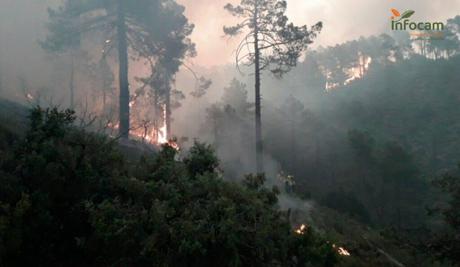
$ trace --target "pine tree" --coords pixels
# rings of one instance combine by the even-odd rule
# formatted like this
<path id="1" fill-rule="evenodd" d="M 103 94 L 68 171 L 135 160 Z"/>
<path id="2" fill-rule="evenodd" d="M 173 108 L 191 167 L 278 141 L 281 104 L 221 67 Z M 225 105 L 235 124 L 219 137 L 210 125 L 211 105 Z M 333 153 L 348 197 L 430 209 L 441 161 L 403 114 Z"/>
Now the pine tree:
<path id="1" fill-rule="evenodd" d="M 265 70 L 269 69 L 275 76 L 280 77 L 296 65 L 301 54 L 313 40 L 323 27 L 321 21 L 310 28 L 309 30 L 307 26 L 296 26 L 288 21 L 286 14 L 287 4 L 285 0 L 241 0 L 240 4 L 236 6 L 228 4 L 224 7 L 232 15 L 242 19 L 237 25 L 229 27 L 224 27 L 224 34 L 231 36 L 235 36 L 244 32 L 245 34 L 236 50 L 236 62 L 237 66 L 243 65 L 250 66 L 254 66 L 255 84 L 255 120 L 257 173 L 264 173 L 263 160 L 263 148 L 262 133 L 261 110 L 261 73 Z"/>
<path id="2" fill-rule="evenodd" d="M 182 52 L 193 46 L 187 37 L 193 28 L 182 14 L 185 9 L 179 7 L 174 0 L 132 0 L 128 1 L 120 0 L 67 0 L 64 5 L 56 10 L 49 10 L 50 18 L 50 25 L 56 25 L 53 27 L 49 27 L 50 33 L 45 43 L 52 44 L 51 49 L 57 50 L 72 47 L 72 40 L 78 36 L 84 37 L 89 36 L 93 33 L 103 36 L 106 41 L 103 53 L 107 54 L 116 47 L 119 66 L 119 118 L 120 122 L 119 131 L 121 137 L 128 138 L 130 127 L 130 109 L 129 104 L 130 100 L 129 83 L 129 58 L 151 60 L 171 50 Z M 172 43 L 177 46 L 167 46 Z M 164 21 L 165 17 L 169 20 Z"/>

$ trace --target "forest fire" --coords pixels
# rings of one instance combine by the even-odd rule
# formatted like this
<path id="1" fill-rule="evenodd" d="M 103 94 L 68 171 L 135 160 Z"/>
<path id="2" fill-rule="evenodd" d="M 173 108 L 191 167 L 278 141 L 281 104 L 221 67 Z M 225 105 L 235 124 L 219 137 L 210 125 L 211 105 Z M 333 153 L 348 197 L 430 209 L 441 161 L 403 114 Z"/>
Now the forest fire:
<path id="1" fill-rule="evenodd" d="M 308 226 L 304 224 L 302 224 L 299 228 L 295 230 L 295 233 L 299 234 L 300 235 L 306 234 L 305 233 L 308 228 Z"/>
<path id="2" fill-rule="evenodd" d="M 337 250 L 338 254 L 342 256 L 351 256 L 351 253 L 350 255 L 349 251 L 342 247 L 338 247 L 334 244 L 333 243 L 333 248 Z"/>
<path id="3" fill-rule="evenodd" d="M 349 71 L 350 73 L 350 78 L 349 78 L 343 83 L 346 85 L 350 83 L 355 80 L 363 78 L 366 73 L 368 70 L 372 62 L 372 58 L 370 57 L 366 57 L 360 54 L 359 59 L 359 65 L 350 69 Z"/>
<path id="4" fill-rule="evenodd" d="M 141 123 L 138 127 L 130 130 L 130 136 L 152 145 L 159 146 L 167 144 L 177 150 L 181 150 L 179 146 L 174 140 L 168 138 L 168 132 L 166 120 L 167 120 L 166 114 L 166 110 L 163 108 L 163 114 L 161 123 L 163 126 L 158 128 L 146 122 Z M 106 126 L 112 129 L 119 129 L 119 124 L 110 123 Z M 134 106 L 134 100 L 129 104 Z"/>
<path id="5" fill-rule="evenodd" d="M 158 129 L 153 128 L 151 129 L 146 131 L 143 129 L 131 130 L 130 134 L 138 139 L 142 139 L 141 140 L 153 145 L 163 145 L 167 144 L 177 150 L 181 149 L 180 148 L 178 144 L 174 141 L 172 140 L 168 140 L 168 137 L 167 128 L 165 124 L 160 128 Z"/>
<path id="6" fill-rule="evenodd" d="M 339 247 L 338 250 L 339 255 L 346 256 L 351 256 L 351 255 L 345 248 L 341 247 Z"/>
<path id="7" fill-rule="evenodd" d="M 337 247 L 334 243 L 332 246 L 337 252 L 340 256 L 351 256 L 351 255 L 348 250 L 347 250 L 343 247 Z M 299 228 L 294 231 L 296 234 L 300 235 L 304 235 L 308 229 L 308 225 L 305 224 L 301 224 Z"/>
<path id="8" fill-rule="evenodd" d="M 345 80 L 337 80 L 334 75 L 331 71 L 324 70 L 327 79 L 325 87 L 326 91 L 330 91 L 330 90 L 338 88 L 342 85 L 347 85 L 351 83 L 356 80 L 361 79 L 365 76 L 369 69 L 371 64 L 373 61 L 372 57 L 359 54 L 356 65 L 354 67 L 342 69 L 343 73 L 341 73 L 347 77 Z"/>
<path id="9" fill-rule="evenodd" d="M 460 267 L 460 141 L 459 137 L 460 65 L 460 0 L 416 1 L 350 0 L 331 1 L 307 0 L 0 0 L 0 267 L 45 266 L 261 266 L 394 267 L 417 266 Z"/>

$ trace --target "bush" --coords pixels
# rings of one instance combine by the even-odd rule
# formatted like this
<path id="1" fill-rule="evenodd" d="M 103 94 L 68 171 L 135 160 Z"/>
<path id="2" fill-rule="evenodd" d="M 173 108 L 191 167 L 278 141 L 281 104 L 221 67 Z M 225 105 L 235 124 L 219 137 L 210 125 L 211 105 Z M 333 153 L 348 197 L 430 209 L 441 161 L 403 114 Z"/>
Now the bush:
<path id="1" fill-rule="evenodd" d="M 244 185 L 223 181 L 218 171 L 218 162 L 211 148 L 207 145 L 196 143 L 184 161 L 175 161 L 176 150 L 165 145 L 155 158 L 144 158 L 135 163 L 130 163 L 121 155 L 113 141 L 104 136 L 88 133 L 73 126 L 74 112 L 35 108 L 32 112 L 30 128 L 26 136 L 18 146 L 9 148 L 9 156 L 0 162 L 0 183 L 0 266 L 222 266 L 332 266 L 336 261 L 336 254 L 332 247 L 311 231 L 302 235 L 295 234 L 290 227 L 286 214 L 277 209 L 277 190 L 264 189 L 262 177 L 248 177 Z"/>

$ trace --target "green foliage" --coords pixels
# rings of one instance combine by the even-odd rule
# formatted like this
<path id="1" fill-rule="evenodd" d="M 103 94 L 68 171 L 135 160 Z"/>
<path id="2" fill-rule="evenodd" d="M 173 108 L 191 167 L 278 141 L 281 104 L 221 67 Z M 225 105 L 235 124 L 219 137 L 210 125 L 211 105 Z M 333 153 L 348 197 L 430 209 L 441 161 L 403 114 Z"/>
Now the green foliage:
<path id="1" fill-rule="evenodd" d="M 74 25 L 77 21 L 75 17 L 78 11 L 74 0 L 67 0 L 59 10 L 48 9 L 49 20 L 47 27 L 50 33 L 45 40 L 40 42 L 41 45 L 44 50 L 51 53 L 61 53 L 67 50 L 75 49 L 80 46 L 81 36 L 79 32 L 75 30 Z"/>
<path id="2" fill-rule="evenodd" d="M 438 258 L 442 260 L 448 260 L 452 262 L 454 266 L 458 266 L 460 259 L 460 181 L 459 174 L 460 166 L 459 164 L 457 171 L 451 173 L 447 173 L 439 178 L 435 179 L 434 183 L 443 193 L 447 194 L 447 198 L 437 207 L 435 207 L 435 213 L 440 215 L 445 225 L 439 232 L 435 232 L 429 246 Z"/>
<path id="3" fill-rule="evenodd" d="M 414 55 L 407 59 L 394 62 L 383 60 L 383 54 L 373 53 L 370 67 L 364 78 L 356 80 L 346 86 L 339 87 L 322 95 L 314 95 L 312 100 L 301 101 L 306 104 L 300 120 L 292 125 L 293 113 L 268 105 L 264 108 L 270 119 L 266 131 L 267 152 L 282 164 L 282 168 L 296 177 L 297 191 L 303 192 L 311 192 L 313 199 L 323 199 L 330 193 L 343 191 L 354 195 L 367 209 L 374 222 L 386 225 L 398 225 L 398 212 L 395 207 L 402 206 L 402 227 L 416 227 L 429 222 L 423 206 L 434 200 L 435 191 L 431 190 L 426 178 L 454 166 L 460 156 L 456 133 L 460 126 L 457 119 L 459 115 L 456 100 L 459 96 L 458 88 L 459 56 L 454 56 L 446 60 L 430 60 Z M 297 78 L 291 85 L 310 84 L 310 80 Z M 321 87 L 309 88 L 308 93 L 321 91 Z M 295 150 L 289 145 L 285 142 L 295 142 Z M 364 50 L 365 45 L 361 44 L 358 51 Z M 306 93 L 297 91 L 297 97 Z M 296 159 L 293 155 L 293 151 L 298 151 Z"/>
<path id="4" fill-rule="evenodd" d="M 83 251 L 78 245 L 75 240 L 89 234 L 89 226 L 83 201 L 89 198 L 99 198 L 108 193 L 109 189 L 104 187 L 109 176 L 115 176 L 116 165 L 120 165 L 120 158 L 105 139 L 73 128 L 71 124 L 75 119 L 71 111 L 60 112 L 56 109 L 49 109 L 43 110 L 37 107 L 31 113 L 30 129 L 25 138 L 19 145 L 9 152 L 9 156 L 2 162 L 1 169 L 2 189 L 0 193 L 2 206 L 6 213 L 1 219 L 7 223 L 3 227 L 5 248 L 2 253 L 5 259 L 3 263 L 7 265 L 23 264 L 28 265 L 42 265 L 46 263 L 52 265 L 81 260 Z M 18 245 L 10 248 L 9 243 Z"/>
<path id="5" fill-rule="evenodd" d="M 195 142 L 194 146 L 190 150 L 190 155 L 184 159 L 184 164 L 185 164 L 189 174 L 193 177 L 207 173 L 211 173 L 215 172 L 219 164 L 219 162 L 211 146 L 201 143 Z"/>
<path id="6" fill-rule="evenodd" d="M 355 130 L 351 130 L 348 134 L 349 141 L 351 146 L 355 153 L 356 157 L 357 160 L 364 161 L 371 161 L 374 159 L 374 155 L 373 155 L 375 147 L 375 141 L 373 137 L 368 133 Z"/>
<path id="7" fill-rule="evenodd" d="M 244 185 L 223 181 L 218 170 L 218 161 L 209 145 L 196 143 L 184 160 L 178 162 L 175 149 L 165 145 L 155 158 L 144 157 L 137 163 L 128 162 L 118 151 L 114 142 L 105 137 L 86 132 L 73 126 L 74 116 L 72 111 L 61 112 L 56 109 L 42 109 L 37 107 L 30 114 L 30 127 L 25 139 L 16 146 L 4 150 L 8 155 L 0 163 L 0 265 L 10 266 L 249 266 L 332 266 L 338 260 L 336 251 L 313 231 L 300 235 L 294 233 L 284 212 L 279 211 L 277 205 L 278 190 L 263 187 L 264 177 L 249 177 Z"/>
<path id="8" fill-rule="evenodd" d="M 245 32 L 245 35 L 236 50 L 236 60 L 237 64 L 244 64 L 249 66 L 260 63 L 260 71 L 267 68 L 276 76 L 281 76 L 289 71 L 292 67 L 296 66 L 297 61 L 301 54 L 313 41 L 322 28 L 322 23 L 318 22 L 309 29 L 306 25 L 296 26 L 292 23 L 289 23 L 286 15 L 287 3 L 285 0 L 263 0 L 259 1 L 251 0 L 242 0 L 238 5 L 228 4 L 224 8 L 233 16 L 241 18 L 241 22 L 233 26 L 224 26 L 223 30 L 226 35 L 235 36 Z M 257 43 L 257 47 L 252 50 L 248 49 Z"/>
<path id="9" fill-rule="evenodd" d="M 370 223 L 370 217 L 369 213 L 366 208 L 358 199 L 354 194 L 341 191 L 336 192 L 332 192 L 327 195 L 321 202 L 321 204 L 338 211 L 344 214 L 346 214 L 355 219 L 362 222 L 366 223 Z"/>
<path id="10" fill-rule="evenodd" d="M 133 60 L 142 61 L 151 68 L 151 76 L 144 79 L 139 79 L 145 83 L 136 93 L 136 97 L 142 94 L 148 94 L 144 88 L 150 85 L 156 100 L 147 104 L 155 107 L 155 115 L 159 109 L 159 99 L 166 105 L 168 126 L 170 122 L 171 102 L 172 89 L 170 85 L 183 62 L 184 58 L 196 55 L 195 45 L 189 39 L 194 27 L 184 15 L 185 8 L 173 0 L 134 0 L 130 1 L 110 0 L 65 0 L 57 9 L 49 9 L 48 37 L 41 44 L 46 51 L 56 53 L 78 48 L 84 49 L 88 47 L 80 47 L 80 43 L 83 38 L 97 43 L 89 45 L 89 50 L 97 47 L 102 48 L 102 62 L 115 51 L 118 51 L 119 71 L 120 75 L 119 80 L 119 110 L 120 118 L 119 132 L 123 137 L 128 138 L 130 129 L 129 125 L 130 95 L 128 83 L 129 58 Z M 204 79 L 201 82 L 201 90 L 205 90 L 210 86 L 210 82 Z M 73 106 L 73 84 L 71 90 L 71 106 Z M 72 52 L 72 78 L 73 76 L 73 61 L 75 56 Z M 160 82 L 161 86 L 155 86 L 153 82 Z M 140 121 L 147 118 L 139 118 Z"/>

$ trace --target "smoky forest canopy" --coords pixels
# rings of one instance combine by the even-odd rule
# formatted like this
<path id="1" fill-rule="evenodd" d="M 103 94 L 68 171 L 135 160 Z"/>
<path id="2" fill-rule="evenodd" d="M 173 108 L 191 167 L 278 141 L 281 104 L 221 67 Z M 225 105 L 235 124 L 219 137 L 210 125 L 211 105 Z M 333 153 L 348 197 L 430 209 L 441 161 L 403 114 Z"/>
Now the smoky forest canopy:
<path id="1" fill-rule="evenodd" d="M 443 31 L 425 32 L 425 39 L 410 31 L 380 31 L 357 38 L 347 38 L 337 43 L 325 43 L 335 25 L 327 13 L 309 14 L 307 22 L 298 19 L 293 11 L 305 7 L 297 1 L 260 0 L 223 1 L 217 10 L 212 9 L 215 4 L 205 3 L 212 11 L 196 19 L 195 9 L 204 5 L 183 0 L 52 0 L 40 2 L 0 3 L 0 72 L 0 266 L 289 266 L 295 267 L 325 266 L 426 266 L 451 267 L 460 266 L 460 111 L 460 14 L 442 18 Z M 228 52 L 232 60 L 220 65 L 206 64 L 202 59 L 203 49 L 223 40 L 228 44 L 221 48 L 222 57 Z M 31 10 L 20 25 L 14 15 L 19 10 Z M 198 38 L 204 31 L 210 33 L 206 42 Z M 210 40 L 215 30 L 222 40 Z"/>

